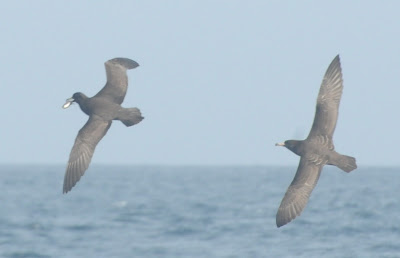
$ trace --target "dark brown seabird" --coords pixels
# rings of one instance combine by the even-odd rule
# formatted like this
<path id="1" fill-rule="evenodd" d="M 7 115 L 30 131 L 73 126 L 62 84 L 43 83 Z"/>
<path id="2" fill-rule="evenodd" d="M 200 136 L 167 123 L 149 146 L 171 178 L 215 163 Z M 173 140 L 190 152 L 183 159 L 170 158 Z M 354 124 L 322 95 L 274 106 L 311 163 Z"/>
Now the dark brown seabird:
<path id="1" fill-rule="evenodd" d="M 344 171 L 349 172 L 357 168 L 356 159 L 352 157 L 339 154 L 335 151 L 332 137 L 334 132 L 338 116 L 338 110 L 343 88 L 343 82 L 339 54 L 333 60 L 327 70 L 323 79 L 318 96 L 314 121 L 310 132 L 307 138 L 301 141 L 297 140 L 288 140 L 283 143 L 277 143 L 276 146 L 284 146 L 301 157 L 299 165 L 295 176 L 292 182 L 288 188 L 278 210 L 276 217 L 276 222 L 278 228 L 288 223 L 301 214 L 307 203 L 311 193 L 317 183 L 322 169 L 324 165 L 333 165 L 338 167 Z"/>
<path id="2" fill-rule="evenodd" d="M 80 179 L 89 166 L 92 157 L 96 146 L 103 137 L 111 126 L 112 120 L 119 120 L 127 126 L 131 126 L 140 122 L 143 118 L 138 108 L 124 108 L 120 106 L 126 95 L 128 83 L 127 70 L 135 68 L 140 65 L 134 61 L 126 58 L 115 58 L 105 62 L 107 80 L 106 85 L 94 96 L 90 98 L 79 92 L 72 95 L 63 106 L 64 109 L 67 108 L 74 102 L 78 103 L 82 111 L 90 117 L 87 122 L 81 129 L 77 136 L 73 147 L 71 151 L 64 179 L 63 193 L 70 191 Z"/>

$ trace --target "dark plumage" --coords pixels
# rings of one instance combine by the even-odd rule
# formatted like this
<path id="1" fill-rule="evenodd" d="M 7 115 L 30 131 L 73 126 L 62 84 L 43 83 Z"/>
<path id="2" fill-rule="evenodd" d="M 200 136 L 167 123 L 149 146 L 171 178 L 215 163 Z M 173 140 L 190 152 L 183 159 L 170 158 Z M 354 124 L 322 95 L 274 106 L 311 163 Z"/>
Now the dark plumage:
<path id="1" fill-rule="evenodd" d="M 127 126 L 131 126 L 140 122 L 143 118 L 138 108 L 124 108 L 120 106 L 123 101 L 126 94 L 128 84 L 127 69 L 132 69 L 140 66 L 135 61 L 125 58 L 114 58 L 105 63 L 107 78 L 106 85 L 94 96 L 89 98 L 82 93 L 75 93 L 62 107 L 67 108 L 74 102 L 78 103 L 82 111 L 89 116 L 89 119 L 77 135 L 74 145 L 71 151 L 64 179 L 63 193 L 66 193 L 72 189 L 87 169 L 89 165 L 97 144 L 104 136 L 112 124 L 112 120 L 119 120 Z"/>
<path id="2" fill-rule="evenodd" d="M 295 140 L 288 140 L 276 146 L 284 146 L 296 154 L 301 156 L 299 165 L 296 174 L 281 203 L 276 216 L 276 222 L 278 228 L 288 223 L 301 213 L 305 207 L 312 191 L 316 185 L 322 169 L 324 165 L 333 165 L 338 167 L 344 171 L 349 172 L 357 168 L 356 162 L 355 158 L 339 154 L 335 151 L 332 139 L 338 116 L 338 110 L 343 88 L 343 82 L 339 56 L 336 56 L 328 68 L 322 82 L 318 96 L 314 121 L 310 132 L 307 138 L 301 141 Z"/>

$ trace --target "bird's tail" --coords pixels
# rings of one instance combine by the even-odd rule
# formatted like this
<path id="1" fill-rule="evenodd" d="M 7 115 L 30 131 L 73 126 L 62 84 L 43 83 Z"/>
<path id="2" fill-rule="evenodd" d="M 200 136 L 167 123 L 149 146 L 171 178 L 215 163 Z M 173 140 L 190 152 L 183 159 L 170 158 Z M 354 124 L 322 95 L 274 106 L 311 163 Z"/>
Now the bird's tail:
<path id="1" fill-rule="evenodd" d="M 140 110 L 137 108 L 122 108 L 119 112 L 117 118 L 117 120 L 119 120 L 123 123 L 128 127 L 134 125 L 138 123 L 144 119 L 144 117 L 142 117 Z"/>
<path id="2" fill-rule="evenodd" d="M 355 169 L 357 168 L 356 161 L 357 160 L 353 157 L 348 156 L 344 155 L 340 155 L 335 161 L 332 165 L 334 165 L 346 172 L 350 172 Z"/>

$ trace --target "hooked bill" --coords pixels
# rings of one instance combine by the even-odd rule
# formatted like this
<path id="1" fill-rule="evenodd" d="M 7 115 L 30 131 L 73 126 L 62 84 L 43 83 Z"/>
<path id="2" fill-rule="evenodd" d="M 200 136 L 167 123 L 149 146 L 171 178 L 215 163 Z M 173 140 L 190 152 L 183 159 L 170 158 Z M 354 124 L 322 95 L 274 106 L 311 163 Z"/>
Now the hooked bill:
<path id="1" fill-rule="evenodd" d="M 68 108 L 72 103 L 71 101 L 67 101 L 62 107 L 64 109 Z"/>

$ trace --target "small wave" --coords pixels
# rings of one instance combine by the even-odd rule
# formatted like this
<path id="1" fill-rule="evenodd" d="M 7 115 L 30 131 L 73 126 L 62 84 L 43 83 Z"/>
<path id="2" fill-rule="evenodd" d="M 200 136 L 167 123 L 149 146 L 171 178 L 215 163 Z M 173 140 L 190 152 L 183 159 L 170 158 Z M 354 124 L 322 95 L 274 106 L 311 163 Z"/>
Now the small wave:
<path id="1" fill-rule="evenodd" d="M 114 202 L 113 205 L 116 207 L 121 208 L 126 207 L 127 203 L 127 201 L 116 201 L 118 202 Z"/>
<path id="2" fill-rule="evenodd" d="M 15 253 L 10 253 L 5 255 L 5 257 L 10 258 L 23 258 L 27 257 L 34 258 L 51 258 L 51 256 L 39 254 L 35 252 L 13 252 Z"/>

